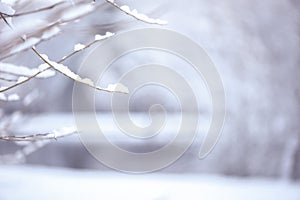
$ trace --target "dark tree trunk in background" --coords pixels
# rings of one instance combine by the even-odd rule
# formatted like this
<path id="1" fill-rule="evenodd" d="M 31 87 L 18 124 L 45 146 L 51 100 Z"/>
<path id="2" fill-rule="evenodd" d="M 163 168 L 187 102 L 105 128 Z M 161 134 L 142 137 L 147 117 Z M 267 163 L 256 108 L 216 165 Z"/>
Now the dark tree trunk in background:
<path id="1" fill-rule="evenodd" d="M 292 168 L 293 166 L 292 173 L 292 179 L 295 180 L 299 181 L 300 179 L 300 143 L 299 141 L 300 137 L 298 137 L 298 145 L 294 155 L 294 162 Z"/>

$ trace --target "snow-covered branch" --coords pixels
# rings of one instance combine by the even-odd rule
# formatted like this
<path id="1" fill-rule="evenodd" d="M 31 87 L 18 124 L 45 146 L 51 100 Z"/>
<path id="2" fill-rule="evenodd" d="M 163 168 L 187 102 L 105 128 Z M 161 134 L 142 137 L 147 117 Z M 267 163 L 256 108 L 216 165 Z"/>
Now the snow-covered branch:
<path id="1" fill-rule="evenodd" d="M 51 5 L 47 2 L 39 3 L 29 0 L 2 0 L 0 3 L 0 22 L 3 21 L 0 25 L 0 44 L 1 48 L 0 53 L 0 71 L 1 75 L 0 80 L 0 103 L 22 100 L 20 105 L 28 107 L 34 99 L 40 94 L 36 91 L 20 96 L 16 93 L 11 93 L 11 90 L 30 81 L 35 78 L 50 78 L 59 73 L 79 83 L 98 90 L 109 92 L 129 93 L 128 88 L 120 83 L 110 84 L 106 87 L 101 87 L 97 85 L 90 79 L 82 77 L 75 73 L 67 66 L 62 63 L 76 54 L 114 35 L 114 33 L 108 32 L 103 35 L 96 35 L 93 41 L 87 44 L 76 43 L 72 52 L 64 56 L 59 61 L 53 61 L 46 55 L 39 52 L 35 46 L 54 37 L 63 32 L 65 25 L 71 22 L 77 22 L 82 18 L 93 12 L 99 7 L 108 3 L 124 13 L 140 21 L 151 24 L 165 25 L 168 22 L 158 19 L 154 19 L 140 13 L 135 9 L 131 9 L 125 5 L 120 6 L 112 0 L 106 0 L 99 4 L 91 0 L 69 1 L 61 0 L 51 1 Z M 14 153 L 0 156 L 0 162 L 6 161 L 11 162 L 15 162 L 24 161 L 28 155 L 49 143 L 51 140 L 68 136 L 77 133 L 76 127 L 67 127 L 46 133 L 41 133 L 29 135 L 11 135 L 10 126 L 16 124 L 14 116 L 18 116 L 22 111 L 18 110 L 12 114 L 6 114 L 4 118 L 0 115 L 0 140 L 14 142 L 23 147 Z M 32 68 L 25 66 L 13 64 L 13 61 L 6 59 L 30 49 L 44 62 L 37 67 Z M 18 9 L 23 7 L 31 4 L 31 9 L 27 9 L 23 12 L 19 12 Z"/>
<path id="2" fill-rule="evenodd" d="M 26 135 L 22 136 L 6 135 L 0 135 L 0 140 L 8 141 L 23 142 L 30 142 L 40 140 L 51 140 L 60 138 L 64 137 L 77 133 L 77 131 L 76 127 L 72 127 L 65 127 L 61 129 L 57 130 L 53 130 L 52 132 L 48 133 L 38 134 Z"/>
<path id="3" fill-rule="evenodd" d="M 67 77 L 75 81 L 93 88 L 99 90 L 109 92 L 116 92 L 125 93 L 125 94 L 129 92 L 127 87 L 126 87 L 120 83 L 115 84 L 111 84 L 107 87 L 105 88 L 98 86 L 91 80 L 87 78 L 83 78 L 73 72 L 66 66 L 53 61 L 49 60 L 48 56 L 44 54 L 40 54 L 36 51 L 35 51 L 39 56 L 39 57 L 46 63 L 41 66 L 44 66 L 46 69 L 49 65 L 50 66 Z"/>
<path id="4" fill-rule="evenodd" d="M 51 140 L 56 140 L 60 138 L 76 134 L 78 130 L 74 127 L 64 127 L 64 128 L 57 130 L 53 130 L 53 131 L 49 133 L 20 136 L 0 136 L 0 140 L 8 141 L 12 141 L 16 143 L 17 145 L 22 146 L 22 148 L 11 154 L 4 155 L 0 155 L 0 163 L 7 164 L 12 164 L 21 163 L 26 161 L 26 157 L 34 152 L 50 143 Z"/>
<path id="5" fill-rule="evenodd" d="M 3 92 L 10 90 L 31 80 L 34 78 L 39 77 L 39 76 L 43 77 L 45 76 L 45 71 L 50 70 L 52 67 L 48 65 L 41 65 L 37 68 L 33 69 L 20 70 L 24 73 L 23 74 L 21 79 L 19 78 L 16 83 L 10 86 L 4 87 L 5 86 L 0 87 L 0 93 Z M 73 56 L 79 52 L 84 50 L 103 40 L 104 40 L 114 35 L 113 33 L 108 32 L 104 35 L 100 35 L 100 34 L 95 35 L 95 40 L 91 42 L 88 44 L 84 45 L 79 49 L 74 47 L 74 51 L 65 56 L 56 63 L 60 63 L 59 64 L 63 62 L 69 58 Z M 1 62 L 0 65 L 0 71 L 5 68 L 6 69 L 6 73 L 9 73 L 13 71 L 14 74 L 19 74 L 20 76 L 20 71 L 18 70 L 14 71 L 10 65 L 6 63 L 1 65 Z M 29 76 L 23 75 L 25 74 L 29 75 L 30 73 L 34 73 Z M 22 69 L 22 66 L 18 66 L 16 67 L 21 67 Z M 53 71 L 49 73 L 53 73 Z M 44 74 L 43 76 L 40 75 Z"/>
<path id="6" fill-rule="evenodd" d="M 133 9 L 131 10 L 129 6 L 125 5 L 120 6 L 113 0 L 106 0 L 106 2 L 118 9 L 124 13 L 140 21 L 151 24 L 166 25 L 168 22 L 164 20 L 151 18 L 144 14 L 140 13 L 135 9 Z"/>

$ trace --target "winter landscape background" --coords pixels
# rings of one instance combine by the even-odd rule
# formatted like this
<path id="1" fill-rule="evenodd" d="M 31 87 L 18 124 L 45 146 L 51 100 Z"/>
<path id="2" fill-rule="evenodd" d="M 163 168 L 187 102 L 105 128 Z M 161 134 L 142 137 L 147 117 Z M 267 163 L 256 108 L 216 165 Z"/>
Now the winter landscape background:
<path id="1" fill-rule="evenodd" d="M 141 175 L 122 174 L 106 167 L 94 159 L 84 148 L 76 134 L 55 140 L 24 157 L 13 153 L 24 147 L 11 141 L 0 141 L 0 199 L 70 199 L 79 199 L 83 197 L 111 199 L 201 199 L 219 199 L 225 196 L 229 199 L 300 199 L 300 105 L 300 87 L 299 83 L 300 43 L 300 4 L 297 0 L 277 1 L 266 0 L 262 1 L 231 0 L 221 1 L 192 0 L 187 2 L 178 0 L 174 1 L 121 1 L 118 3 L 128 5 L 149 16 L 166 20 L 169 24 L 162 27 L 174 30 L 189 37 L 203 47 L 217 68 L 223 81 L 226 95 L 226 120 L 220 140 L 210 155 L 202 161 L 197 158 L 200 146 L 209 123 L 211 113 L 209 95 L 202 80 L 187 69 L 189 66 L 177 59 L 164 54 L 148 51 L 127 56 L 114 63 L 102 84 L 115 82 L 122 74 L 133 66 L 153 61 L 171 66 L 180 73 L 184 73 L 199 92 L 199 111 L 201 118 L 199 134 L 194 143 L 182 157 L 169 167 L 153 174 Z M 13 90 L 23 98 L 31 92 L 35 97 L 34 102 L 25 107 L 24 102 L 8 102 L 0 101 L 0 125 L 12 117 L 14 123 L 9 128 L 9 133 L 16 135 L 23 135 L 48 132 L 55 129 L 74 124 L 72 112 L 72 95 L 73 81 L 59 74 L 47 80 L 35 79 Z M 60 26 L 60 34 L 39 44 L 36 49 L 47 54 L 51 59 L 57 60 L 72 51 L 75 44 L 80 43 L 85 44 L 93 40 L 95 34 L 104 34 L 108 31 L 117 33 L 143 27 L 161 27 L 143 23 L 124 14 L 104 1 L 97 1 L 98 8 L 88 15 L 75 22 Z M 12 23 L 19 32 L 14 35 L 4 22 L 0 21 L 0 62 L 31 67 L 35 67 L 41 64 L 40 59 L 30 50 L 3 59 L 16 43 L 13 38 L 20 37 L 20 33 L 32 32 L 32 28 L 39 29 L 54 22 L 63 15 L 55 14 L 55 9 L 10 19 Z M 134 116 L 147 115 L 149 105 L 159 103 L 165 106 L 171 119 L 178 117 L 178 106 L 171 95 L 160 89 L 150 88 L 136 94 L 131 106 Z M 111 94 L 101 92 L 97 94 L 97 111 L 102 117 L 102 128 L 115 133 L 116 128 L 110 114 L 109 99 Z M 13 7 L 18 13 L 29 11 L 59 2 L 59 0 L 39 1 L 20 0 L 19 6 Z M 92 47 L 72 57 L 65 62 L 73 71 L 77 70 L 84 59 L 93 49 Z M 132 144 L 126 137 L 112 137 L 113 141 L 130 149 Z M 145 149 L 157 147 L 158 143 L 154 140 L 141 146 Z M 75 6 L 82 1 L 75 1 L 68 6 Z M 140 117 L 143 123 L 147 123 L 147 118 Z M 2 135 L 5 127 L 0 126 Z M 162 137 L 162 143 L 168 138 Z M 6 82 L 0 82 L 3 87 Z"/>

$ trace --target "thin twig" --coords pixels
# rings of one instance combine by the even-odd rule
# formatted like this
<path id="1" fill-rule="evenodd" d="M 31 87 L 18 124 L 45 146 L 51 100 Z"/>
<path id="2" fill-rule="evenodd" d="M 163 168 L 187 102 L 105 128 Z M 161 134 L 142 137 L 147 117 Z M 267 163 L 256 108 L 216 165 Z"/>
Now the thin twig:
<path id="1" fill-rule="evenodd" d="M 75 78 L 67 72 L 64 71 L 66 70 L 61 70 L 59 66 L 58 68 L 56 65 L 57 63 L 51 61 L 46 57 L 45 57 L 36 50 L 35 47 L 32 47 L 32 49 L 37 56 L 42 60 L 49 66 L 54 69 L 68 78 L 72 79 L 74 81 L 87 86 L 93 88 L 97 90 L 108 92 L 116 92 L 128 94 L 128 90 L 127 88 L 123 90 L 124 89 L 116 90 L 107 88 L 103 88 L 96 85 L 89 79 L 83 79 L 69 70 L 66 66 L 62 66 L 65 67 L 62 69 L 68 69 L 69 72 L 75 75 L 76 75 L 77 78 Z"/>
<path id="2" fill-rule="evenodd" d="M 144 21 L 140 19 L 128 12 L 125 12 L 122 8 L 121 10 L 121 6 L 118 5 L 118 4 L 111 0 L 104 0 L 111 5 L 127 15 L 128 15 L 138 20 L 143 22 L 148 23 L 147 21 Z"/>
<path id="3" fill-rule="evenodd" d="M 13 85 L 6 87 L 3 88 L 5 89 L 0 90 L 0 93 L 7 91 L 20 85 L 29 81 L 37 76 L 43 72 L 51 68 L 51 66 L 48 67 L 42 70 L 27 78 L 21 81 L 20 81 Z"/>
<path id="4" fill-rule="evenodd" d="M 77 133 L 77 131 L 74 131 L 60 135 L 56 135 L 52 133 L 36 134 L 21 136 L 16 136 L 10 135 L 4 136 L 0 136 L 0 140 L 7 141 L 24 142 L 31 142 L 39 140 L 52 140 L 50 139 L 57 140 L 59 138 L 61 138 L 67 136 L 72 135 Z"/>
<path id="5" fill-rule="evenodd" d="M 56 63 L 61 63 L 65 61 L 66 60 L 79 52 L 84 50 L 92 46 L 100 41 L 103 41 L 101 40 L 93 40 L 95 41 L 88 43 L 90 44 L 85 45 L 85 47 L 79 50 L 75 51 L 72 52 L 65 56 L 60 60 Z"/>
<path id="6" fill-rule="evenodd" d="M 34 134 L 21 136 L 5 135 L 0 136 L 0 140 L 9 141 L 32 141 L 43 140 L 56 139 L 74 134 L 78 132 L 76 128 L 77 127 L 72 126 L 70 127 L 65 127 L 58 130 L 54 130 L 51 132 L 40 134 Z"/>
<path id="7" fill-rule="evenodd" d="M 151 19 L 154 21 L 148 21 L 144 19 L 143 19 L 137 15 L 133 14 L 133 13 L 126 10 L 122 9 L 122 6 L 118 5 L 114 0 L 104 0 L 108 3 L 119 10 L 127 15 L 128 15 L 136 19 L 137 20 L 141 21 L 145 23 L 152 24 L 164 25 L 168 23 L 167 22 L 162 20 L 158 20 L 160 21 L 159 23 L 157 18 L 157 20 Z M 144 16 L 146 17 L 145 14 Z M 148 19 L 150 19 L 149 17 Z"/>
<path id="8" fill-rule="evenodd" d="M 12 27 L 8 22 L 5 17 L 3 13 L 0 12 L 0 15 L 3 20 L 7 26 L 8 25 L 12 30 Z"/>

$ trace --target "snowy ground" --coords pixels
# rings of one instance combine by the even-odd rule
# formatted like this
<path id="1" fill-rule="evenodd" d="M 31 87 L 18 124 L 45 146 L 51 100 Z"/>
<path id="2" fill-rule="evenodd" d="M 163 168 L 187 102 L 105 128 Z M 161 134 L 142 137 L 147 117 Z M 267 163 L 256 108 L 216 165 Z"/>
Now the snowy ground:
<path id="1" fill-rule="evenodd" d="M 300 200 L 300 184 L 258 179 L 245 179 L 206 175 L 196 175 L 190 174 L 174 175 L 158 174 L 158 173 L 142 175 L 131 175 L 114 172 L 105 173 L 97 171 L 75 170 L 42 167 L 22 166 L 0 166 L 0 200 L 23 199 L 82 199 L 86 198 L 91 199 L 128 199 L 132 200 L 139 199 L 148 200 L 177 199 L 203 199 L 207 200 L 222 199 L 228 199 L 232 200 L 241 199 L 245 200 L 249 199 L 262 200 L 272 199 L 281 200 Z"/>

